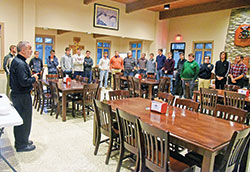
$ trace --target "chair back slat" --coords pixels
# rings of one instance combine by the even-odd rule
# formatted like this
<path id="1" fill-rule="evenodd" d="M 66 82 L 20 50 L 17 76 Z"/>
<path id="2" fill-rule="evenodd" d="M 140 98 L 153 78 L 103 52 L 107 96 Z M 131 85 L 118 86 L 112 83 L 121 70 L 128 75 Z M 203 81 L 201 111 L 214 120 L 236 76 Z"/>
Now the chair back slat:
<path id="1" fill-rule="evenodd" d="M 154 127 L 149 124 L 145 123 L 142 121 L 138 119 L 137 121 L 138 133 L 138 144 L 140 152 L 141 164 L 141 171 L 147 167 L 151 170 L 153 171 L 164 172 L 169 171 L 168 162 L 169 164 L 169 158 L 168 137 L 168 132 L 159 129 Z"/>
<path id="2" fill-rule="evenodd" d="M 127 78 L 128 88 L 129 91 L 132 95 L 133 97 L 135 93 L 135 90 L 134 81 L 132 76 L 128 76 Z"/>
<path id="3" fill-rule="evenodd" d="M 109 94 L 109 100 L 115 100 L 126 99 L 130 97 L 129 91 L 125 90 L 116 90 L 114 91 L 110 91 Z"/>
<path id="4" fill-rule="evenodd" d="M 238 91 L 239 88 L 240 90 L 240 86 L 228 84 L 225 85 L 225 90 L 230 91 L 238 92 L 236 91 Z"/>
<path id="5" fill-rule="evenodd" d="M 120 132 L 120 136 L 121 146 L 123 147 L 134 154 L 137 154 L 138 152 L 138 145 L 137 140 L 138 142 L 137 133 L 137 122 L 136 124 L 137 117 L 127 113 L 128 112 L 122 111 L 124 110 L 117 109 L 116 112 L 117 110 L 116 117 L 117 115 L 118 128 Z"/>
<path id="6" fill-rule="evenodd" d="M 95 99 L 93 99 L 94 106 L 95 112 L 95 117 L 98 130 L 99 129 L 101 129 L 104 134 L 109 136 L 112 130 L 113 123 L 112 118 L 112 113 L 111 106 L 100 101 Z"/>
<path id="7" fill-rule="evenodd" d="M 87 84 L 83 86 L 83 100 L 85 105 L 88 104 L 92 104 L 93 99 L 96 99 L 97 98 L 98 90 L 98 84 Z"/>
<path id="8" fill-rule="evenodd" d="M 169 93 L 163 92 L 159 92 L 158 94 L 158 98 L 166 102 L 170 105 L 173 105 L 175 97 L 171 94 Z"/>
<path id="9" fill-rule="evenodd" d="M 115 85 L 115 89 L 113 90 L 120 90 L 121 88 L 120 74 L 118 73 L 119 74 L 114 74 Z"/>
<path id="10" fill-rule="evenodd" d="M 185 109 L 192 111 L 198 112 L 199 107 L 199 103 L 196 102 L 192 100 L 188 99 L 186 99 L 176 98 L 175 102 L 175 106 L 180 108 Z"/>
<path id="11" fill-rule="evenodd" d="M 49 81 L 49 85 L 51 92 L 51 97 L 54 103 L 57 104 L 59 103 L 59 97 L 60 97 L 57 83 L 55 82 L 53 82 Z"/>
<path id="12" fill-rule="evenodd" d="M 160 80 L 159 84 L 159 88 L 158 91 L 161 92 L 165 92 L 166 88 L 166 85 L 167 77 L 161 77 Z"/>
<path id="13" fill-rule="evenodd" d="M 247 115 L 247 111 L 246 111 L 242 109 L 226 105 L 221 105 L 217 104 L 214 112 L 214 116 L 220 118 L 227 120 L 233 121 L 235 122 L 242 123 L 242 124 L 246 121 Z"/>
<path id="14" fill-rule="evenodd" d="M 247 144 L 249 140 L 249 136 L 250 128 L 247 128 L 247 129 L 239 131 L 235 131 L 232 137 L 225 153 L 220 167 L 220 171 L 233 171 L 237 165 L 240 162 L 244 152 Z"/>
<path id="15" fill-rule="evenodd" d="M 216 103 L 217 105 L 218 95 L 218 91 L 216 90 L 204 88 L 201 88 L 200 91 L 200 99 L 201 109 L 201 113 L 212 115 L 213 115 L 213 113 L 215 109 Z"/>
<path id="16" fill-rule="evenodd" d="M 224 105 L 234 106 L 235 107 L 239 108 L 244 109 L 245 105 L 245 96 L 246 95 L 242 94 L 236 92 L 226 91 L 224 93 Z"/>

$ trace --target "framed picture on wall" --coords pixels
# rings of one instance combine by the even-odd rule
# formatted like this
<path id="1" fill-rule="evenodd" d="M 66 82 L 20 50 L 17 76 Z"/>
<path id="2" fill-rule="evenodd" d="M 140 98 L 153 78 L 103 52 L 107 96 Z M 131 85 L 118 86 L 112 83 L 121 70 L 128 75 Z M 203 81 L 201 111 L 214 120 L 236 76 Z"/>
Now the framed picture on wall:
<path id="1" fill-rule="evenodd" d="M 95 3 L 94 8 L 94 27 L 104 28 L 106 29 L 119 30 L 119 9 L 117 8 L 112 7 L 99 4 Z"/>

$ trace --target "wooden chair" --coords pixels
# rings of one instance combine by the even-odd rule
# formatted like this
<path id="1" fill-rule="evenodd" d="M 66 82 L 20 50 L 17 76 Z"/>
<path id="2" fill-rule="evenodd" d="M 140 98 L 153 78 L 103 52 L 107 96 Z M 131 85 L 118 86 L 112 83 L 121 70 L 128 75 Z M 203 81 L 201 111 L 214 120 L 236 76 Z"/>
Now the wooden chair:
<path id="1" fill-rule="evenodd" d="M 87 84 L 85 85 L 84 85 L 82 101 L 82 112 L 84 119 L 85 122 L 86 120 L 86 114 L 85 107 L 86 107 L 88 112 L 87 113 L 89 113 L 89 111 L 93 109 L 92 106 L 93 108 L 93 99 L 96 99 L 98 96 L 98 84 Z"/>
<path id="2" fill-rule="evenodd" d="M 58 78 L 60 79 L 64 77 L 63 71 L 61 67 L 58 67 L 57 70 Z"/>
<path id="3" fill-rule="evenodd" d="M 140 97 L 142 97 L 144 94 L 146 98 L 146 95 L 147 91 L 142 89 L 142 87 L 141 80 L 137 78 L 133 77 L 134 85 L 134 90 L 135 96 L 138 95 Z"/>
<path id="4" fill-rule="evenodd" d="M 169 147 L 169 133 L 166 131 L 161 130 L 140 120 L 137 120 L 138 142 L 140 161 L 140 171 L 142 172 L 146 171 L 146 168 L 148 168 L 152 171 L 159 172 L 166 172 L 171 170 L 174 171 L 183 171 L 188 168 L 189 168 L 189 166 L 169 156 L 170 152 Z"/>
<path id="5" fill-rule="evenodd" d="M 171 94 L 169 93 L 163 92 L 159 92 L 158 94 L 158 98 L 166 102 L 170 105 L 173 105 L 175 97 Z"/>
<path id="6" fill-rule="evenodd" d="M 114 139 L 117 139 L 119 136 L 119 131 L 114 125 L 112 111 L 111 106 L 109 105 L 94 99 L 93 101 L 95 112 L 95 120 L 97 129 L 96 134 L 96 139 L 94 155 L 98 155 L 97 154 L 100 144 L 108 140 L 105 140 L 101 141 L 101 134 L 102 134 L 109 138 L 109 146 L 108 151 L 106 157 L 105 164 L 108 164 L 113 146 Z"/>
<path id="7" fill-rule="evenodd" d="M 79 81 L 79 80 L 81 76 L 82 75 L 76 75 L 75 80 L 78 81 Z"/>
<path id="8" fill-rule="evenodd" d="M 126 99 L 130 97 L 129 91 L 125 90 L 117 90 L 113 91 L 109 91 L 109 100 L 113 100 Z"/>
<path id="9" fill-rule="evenodd" d="M 34 94 L 33 103 L 32 105 L 35 106 L 36 109 L 37 105 L 37 104 L 39 100 L 38 99 L 39 94 L 38 85 L 36 81 L 33 85 L 34 90 L 33 91 Z"/>
<path id="10" fill-rule="evenodd" d="M 166 85 L 167 77 L 161 77 L 160 79 L 158 91 L 161 92 L 165 92 L 166 90 Z"/>
<path id="11" fill-rule="evenodd" d="M 238 90 L 239 88 L 240 90 L 240 86 L 227 84 L 225 86 L 225 90 L 230 91 L 232 91 L 237 92 Z"/>
<path id="12" fill-rule="evenodd" d="M 99 81 L 100 77 L 99 68 L 97 67 L 93 67 L 92 70 L 92 78 L 94 79 L 98 79 Z"/>
<path id="13" fill-rule="evenodd" d="M 39 103 L 37 111 L 39 111 L 39 110 L 41 106 L 40 114 L 42 114 L 44 109 L 45 103 L 47 104 L 47 108 L 49 108 L 49 103 L 51 103 L 51 93 L 45 92 L 44 91 L 42 81 L 37 81 L 39 92 L 39 96 L 38 94 L 39 98 Z"/>
<path id="14" fill-rule="evenodd" d="M 239 108 L 225 105 L 221 105 L 217 104 L 214 112 L 214 116 L 220 118 L 227 120 L 228 120 L 244 124 L 245 120 L 246 122 L 247 115 L 247 111 L 244 110 Z"/>
<path id="15" fill-rule="evenodd" d="M 196 102 L 192 100 L 188 99 L 186 99 L 176 98 L 175 102 L 175 106 L 180 108 L 185 109 L 192 111 L 198 112 L 199 107 L 199 103 Z"/>
<path id="16" fill-rule="evenodd" d="M 40 75 L 40 79 L 43 79 L 44 72 L 44 68 L 43 67 Z"/>
<path id="17" fill-rule="evenodd" d="M 128 76 L 127 79 L 128 89 L 130 93 L 130 94 L 133 98 L 135 94 L 135 89 L 133 77 L 132 76 Z"/>
<path id="18" fill-rule="evenodd" d="M 169 77 L 165 77 L 166 78 L 165 87 L 165 91 L 166 89 L 167 93 L 170 93 L 170 86 L 172 83 L 171 84 L 171 79 Z"/>
<path id="19" fill-rule="evenodd" d="M 136 166 L 134 171 L 138 171 L 139 165 L 139 159 L 138 144 L 137 129 L 137 125 L 136 123 L 137 117 L 129 114 L 124 111 L 117 109 L 116 115 L 118 124 L 118 128 L 120 132 L 119 134 L 120 144 L 120 151 L 119 158 L 117 166 L 116 172 L 119 172 L 122 164 L 122 161 L 126 158 L 136 155 Z M 126 151 L 132 154 L 129 156 L 124 157 L 125 150 Z"/>
<path id="20" fill-rule="evenodd" d="M 60 96 L 58 88 L 57 83 L 53 82 L 49 82 L 51 93 L 51 110 L 50 114 L 52 117 L 53 112 L 56 112 L 56 120 L 58 117 L 60 113 L 61 115 L 62 105 L 62 97 Z"/>
<path id="21" fill-rule="evenodd" d="M 114 75 L 114 79 L 115 85 L 114 90 L 121 90 L 121 83 L 120 78 L 120 74 L 116 74 Z"/>
<path id="22" fill-rule="evenodd" d="M 47 75 L 46 76 L 46 80 L 54 80 L 58 79 L 58 75 L 56 74 L 49 74 Z"/>
<path id="23" fill-rule="evenodd" d="M 246 96 L 242 94 L 235 92 L 228 91 L 224 91 L 224 105 L 227 105 L 237 107 L 237 108 L 244 109 L 245 105 L 245 98 Z"/>
<path id="24" fill-rule="evenodd" d="M 200 88 L 200 100 L 201 108 L 200 112 L 206 114 L 213 115 L 213 113 L 215 109 L 216 103 L 217 105 L 218 95 L 218 91 L 216 90 L 204 88 Z"/>
<path id="25" fill-rule="evenodd" d="M 241 161 L 242 156 L 246 147 L 249 137 L 250 128 L 247 128 L 247 129 L 239 131 L 235 131 L 233 134 L 229 144 L 227 147 L 226 152 L 223 154 L 219 154 L 215 157 L 214 170 L 214 171 L 225 172 L 238 171 L 239 166 L 238 165 Z M 197 166 L 201 167 L 202 162 L 203 158 L 202 156 L 196 153 L 192 152 L 191 152 L 187 154 L 186 153 L 185 157 L 192 160 Z"/>
<path id="26" fill-rule="evenodd" d="M 88 83 L 88 79 L 89 78 L 80 76 L 79 79 L 79 81 L 84 83 Z"/>

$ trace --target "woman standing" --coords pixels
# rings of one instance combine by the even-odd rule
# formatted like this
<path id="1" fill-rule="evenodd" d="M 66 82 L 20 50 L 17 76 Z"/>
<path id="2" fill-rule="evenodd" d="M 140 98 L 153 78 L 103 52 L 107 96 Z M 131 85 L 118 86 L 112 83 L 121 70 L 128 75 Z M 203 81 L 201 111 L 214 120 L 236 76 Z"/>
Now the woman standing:
<path id="1" fill-rule="evenodd" d="M 216 89 L 224 89 L 230 69 L 230 63 L 231 62 L 227 61 L 227 53 L 223 51 L 220 54 L 220 60 L 216 62 L 215 67 L 215 71 L 216 79 L 215 81 Z"/>

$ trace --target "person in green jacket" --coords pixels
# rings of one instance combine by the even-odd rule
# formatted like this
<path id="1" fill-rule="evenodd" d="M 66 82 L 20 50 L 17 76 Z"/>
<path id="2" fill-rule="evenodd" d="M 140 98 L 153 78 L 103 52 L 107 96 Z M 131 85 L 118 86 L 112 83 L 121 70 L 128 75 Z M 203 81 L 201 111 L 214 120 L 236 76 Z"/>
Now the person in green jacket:
<path id="1" fill-rule="evenodd" d="M 180 77 L 181 77 L 183 88 L 184 97 L 187 98 L 192 98 L 193 93 L 194 83 L 198 76 L 199 72 L 199 67 L 198 63 L 194 60 L 194 55 L 191 53 L 190 53 L 186 62 L 185 62 L 181 71 Z M 189 90 L 190 94 L 188 97 L 186 94 L 186 84 L 190 85 L 189 86 Z"/>

